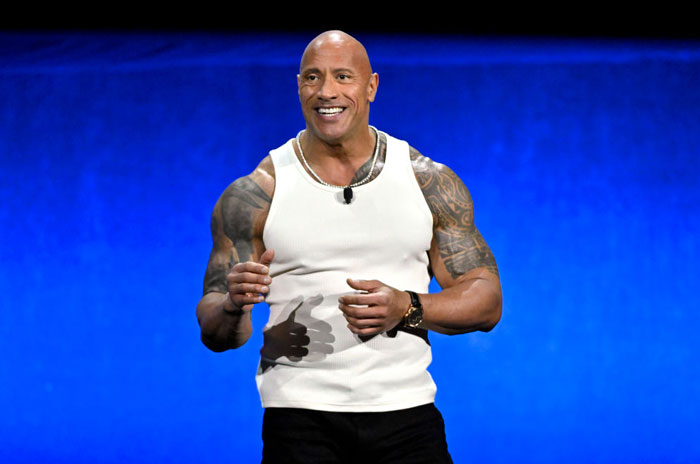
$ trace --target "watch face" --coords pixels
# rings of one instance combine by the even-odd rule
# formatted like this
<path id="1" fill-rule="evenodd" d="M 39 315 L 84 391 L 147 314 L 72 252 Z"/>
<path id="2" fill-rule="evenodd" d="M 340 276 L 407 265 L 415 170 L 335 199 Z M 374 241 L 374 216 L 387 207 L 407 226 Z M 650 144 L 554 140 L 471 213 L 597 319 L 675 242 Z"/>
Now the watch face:
<path id="1" fill-rule="evenodd" d="M 417 327 L 422 321 L 422 310 L 413 306 L 407 316 L 406 320 L 406 324 L 411 327 Z"/>

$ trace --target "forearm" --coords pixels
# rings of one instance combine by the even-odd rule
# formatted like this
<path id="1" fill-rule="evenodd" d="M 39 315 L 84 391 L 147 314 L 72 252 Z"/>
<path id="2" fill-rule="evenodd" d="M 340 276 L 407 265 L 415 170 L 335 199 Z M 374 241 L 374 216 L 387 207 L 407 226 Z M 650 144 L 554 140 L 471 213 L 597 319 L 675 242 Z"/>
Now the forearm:
<path id="1" fill-rule="evenodd" d="M 487 271 L 479 271 L 473 273 L 462 281 L 437 293 L 419 295 L 424 309 L 423 320 L 420 326 L 426 329 L 445 334 L 453 335 L 477 331 L 489 331 L 500 321 L 502 302 L 500 282 L 498 278 Z"/>
<path id="2" fill-rule="evenodd" d="M 252 334 L 252 324 L 250 311 L 243 311 L 231 312 L 232 306 L 228 294 L 212 292 L 205 295 L 200 301 L 197 307 L 197 316 L 201 331 L 201 339 L 205 346 L 215 352 L 221 352 L 230 349 L 235 349 L 245 344 Z M 229 310 L 225 310 L 225 305 Z"/>

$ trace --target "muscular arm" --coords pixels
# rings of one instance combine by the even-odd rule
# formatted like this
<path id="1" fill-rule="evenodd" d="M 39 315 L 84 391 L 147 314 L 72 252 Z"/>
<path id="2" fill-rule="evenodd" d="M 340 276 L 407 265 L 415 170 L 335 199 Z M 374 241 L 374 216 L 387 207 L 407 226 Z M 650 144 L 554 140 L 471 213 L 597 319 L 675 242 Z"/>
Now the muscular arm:
<path id="1" fill-rule="evenodd" d="M 262 240 L 262 232 L 274 189 L 273 167 L 267 157 L 254 172 L 233 182 L 224 192 L 215 205 L 211 220 L 211 229 L 213 245 L 204 279 L 204 294 L 197 307 L 196 312 L 201 331 L 202 342 L 210 349 L 218 352 L 240 347 L 248 340 L 252 332 L 250 312 L 253 304 L 262 301 L 268 276 L 256 272 L 264 269 L 264 264 L 258 263 L 265 250 Z M 237 303 L 231 298 L 231 292 L 239 292 L 236 298 Z M 246 284 L 238 278 L 247 272 Z M 233 274 L 235 265 L 237 273 Z"/>
<path id="2" fill-rule="evenodd" d="M 420 298 L 424 309 L 422 328 L 446 334 L 457 334 L 475 331 L 489 331 L 498 323 L 501 313 L 501 290 L 496 263 L 492 253 L 474 224 L 473 204 L 468 191 L 459 178 L 448 167 L 433 162 L 411 148 L 411 158 L 415 174 L 433 217 L 433 238 L 429 252 L 431 271 L 442 288 L 441 292 L 434 294 L 421 294 Z M 360 280 L 348 279 L 347 283 L 352 288 L 361 292 L 339 297 L 339 308 L 344 314 L 350 331 L 360 336 L 369 336 L 388 331 L 400 324 L 410 304 L 410 298 L 407 292 L 389 286 L 378 280 Z"/>
<path id="3" fill-rule="evenodd" d="M 501 287 L 496 262 L 492 253 L 474 223 L 474 211 L 471 196 L 461 180 L 448 167 L 434 162 L 411 148 L 411 156 L 416 176 L 434 218 L 434 235 L 429 254 L 432 272 L 442 288 L 441 292 L 434 294 L 425 294 L 420 296 L 424 309 L 424 319 L 421 326 L 427 329 L 448 334 L 456 334 L 477 331 L 490 331 L 500 319 L 502 302 Z"/>

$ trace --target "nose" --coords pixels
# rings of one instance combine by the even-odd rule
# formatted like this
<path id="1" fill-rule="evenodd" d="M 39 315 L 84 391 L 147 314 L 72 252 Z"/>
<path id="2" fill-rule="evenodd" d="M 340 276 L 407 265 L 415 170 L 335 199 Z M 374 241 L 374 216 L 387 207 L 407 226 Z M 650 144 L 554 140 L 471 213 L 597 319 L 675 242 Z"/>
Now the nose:
<path id="1" fill-rule="evenodd" d="M 333 99 L 337 97 L 337 90 L 335 81 L 331 78 L 324 78 L 319 89 L 318 94 L 319 99 L 328 100 Z"/>

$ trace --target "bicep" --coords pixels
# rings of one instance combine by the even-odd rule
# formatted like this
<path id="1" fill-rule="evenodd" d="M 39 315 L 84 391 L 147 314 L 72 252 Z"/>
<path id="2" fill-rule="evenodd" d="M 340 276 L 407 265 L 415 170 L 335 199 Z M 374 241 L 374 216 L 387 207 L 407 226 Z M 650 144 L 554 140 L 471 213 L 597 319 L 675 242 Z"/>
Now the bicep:
<path id="1" fill-rule="evenodd" d="M 224 233 L 220 199 L 217 203 L 212 214 L 211 221 L 212 248 L 206 270 L 204 280 L 203 295 L 213 292 L 225 293 L 229 290 L 226 281 L 226 275 L 231 267 L 236 263 L 237 259 L 232 240 Z"/>
<path id="2" fill-rule="evenodd" d="M 466 279 L 485 276 L 484 271 L 498 279 L 498 270 L 494 255 L 476 227 L 464 230 L 436 230 L 429 254 L 432 269 L 436 279 L 442 288 L 448 288 Z"/>
<path id="3" fill-rule="evenodd" d="M 434 234 L 429 254 L 432 270 L 438 283 L 444 288 L 452 286 L 458 282 L 475 275 L 482 275 L 484 270 L 497 277 L 498 271 L 495 259 L 489 247 L 474 223 L 474 210 L 471 196 L 467 188 L 455 173 L 446 166 L 432 163 L 430 169 L 422 173 L 423 179 L 421 185 L 426 199 L 434 218 Z"/>
<path id="4" fill-rule="evenodd" d="M 204 294 L 211 292 L 227 293 L 228 289 L 226 275 L 237 262 L 256 261 L 263 252 L 262 231 L 271 200 L 267 192 L 250 176 L 246 176 L 237 180 L 226 189 L 215 205 L 211 220 L 211 231 L 213 244 L 204 280 Z"/>

